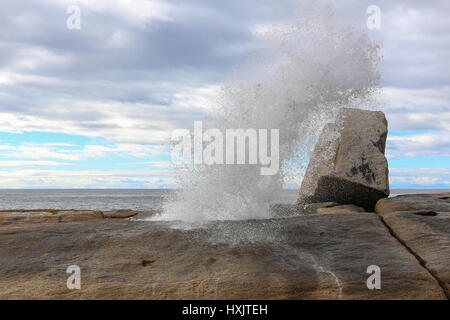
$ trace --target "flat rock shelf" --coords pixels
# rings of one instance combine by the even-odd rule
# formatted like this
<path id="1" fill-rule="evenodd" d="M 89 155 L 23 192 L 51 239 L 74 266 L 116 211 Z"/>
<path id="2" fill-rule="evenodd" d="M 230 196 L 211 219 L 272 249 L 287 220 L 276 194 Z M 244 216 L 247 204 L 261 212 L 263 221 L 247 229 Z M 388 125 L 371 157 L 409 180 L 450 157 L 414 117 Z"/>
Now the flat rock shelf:
<path id="1" fill-rule="evenodd" d="M 5 222 L 5 217 L 21 213 L 0 213 L 3 218 L 0 228 L 0 299 L 447 299 L 450 269 L 449 241 L 450 213 L 438 213 L 434 215 L 423 215 L 405 212 L 382 213 L 364 212 L 300 214 L 296 216 L 259 220 L 209 222 L 200 226 L 185 226 L 182 222 L 142 221 L 123 212 L 111 215 L 117 218 L 107 218 L 103 215 L 82 213 L 83 219 L 62 219 L 51 220 L 40 210 L 33 219 Z M 65 284 L 69 275 L 65 272 L 70 265 L 78 265 L 81 270 L 81 290 L 69 290 Z M 367 267 L 375 264 L 381 268 L 381 290 L 367 289 Z"/>

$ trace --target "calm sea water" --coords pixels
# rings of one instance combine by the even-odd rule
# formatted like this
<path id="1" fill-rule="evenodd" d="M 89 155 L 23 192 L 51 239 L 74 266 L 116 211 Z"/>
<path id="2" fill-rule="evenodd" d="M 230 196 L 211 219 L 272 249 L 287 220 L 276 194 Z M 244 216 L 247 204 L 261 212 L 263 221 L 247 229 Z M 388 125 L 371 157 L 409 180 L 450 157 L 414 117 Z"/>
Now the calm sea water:
<path id="1" fill-rule="evenodd" d="M 122 209 L 143 210 L 160 209 L 162 205 L 164 197 L 174 191 L 158 189 L 76 189 L 41 189 L 25 190 L 22 189 L 18 190 L 0 190 L 0 209 L 67 209 L 90 210 L 109 210 Z"/>
<path id="2" fill-rule="evenodd" d="M 18 190 L 12 190 L 0 189 L 0 209 L 68 209 L 91 210 L 112 210 L 119 209 L 148 210 L 161 209 L 165 196 L 169 195 L 174 192 L 173 190 L 155 189 L 72 189 Z M 423 193 L 429 193 L 450 191 L 450 189 L 391 189 L 391 196 L 395 196 L 400 194 Z M 298 190 L 284 190 L 282 193 L 275 196 L 274 202 L 281 203 L 294 203 L 298 194 Z"/>

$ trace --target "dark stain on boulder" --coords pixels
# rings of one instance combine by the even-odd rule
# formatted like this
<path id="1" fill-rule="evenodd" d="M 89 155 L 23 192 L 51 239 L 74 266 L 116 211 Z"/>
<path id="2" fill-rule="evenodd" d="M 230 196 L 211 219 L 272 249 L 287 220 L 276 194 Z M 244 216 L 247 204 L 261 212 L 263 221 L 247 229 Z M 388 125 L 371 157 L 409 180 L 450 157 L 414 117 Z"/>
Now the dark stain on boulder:
<path id="1" fill-rule="evenodd" d="M 146 267 L 146 266 L 150 265 L 156 261 L 157 260 L 142 260 L 142 263 L 141 261 L 142 266 Z"/>
<path id="2" fill-rule="evenodd" d="M 437 212 L 425 210 L 419 210 L 421 211 L 417 211 L 413 212 L 413 214 L 423 216 L 437 216 L 438 214 Z"/>
<path id="3" fill-rule="evenodd" d="M 359 167 L 353 166 L 350 170 L 350 175 L 348 172 L 347 175 L 348 177 L 352 177 L 358 174 L 359 173 L 361 173 L 364 178 L 367 182 L 367 183 L 371 183 L 375 181 L 376 177 L 375 178 L 375 173 L 372 171 L 371 166 L 368 162 L 367 163 L 363 157 L 360 159 L 362 160 L 362 164 L 358 166 Z"/>
<path id="4" fill-rule="evenodd" d="M 375 142 L 371 140 L 372 145 L 379 149 L 380 152 L 384 154 L 385 153 L 385 149 L 386 143 L 387 133 L 383 133 L 380 135 L 380 139 L 379 139 Z"/>

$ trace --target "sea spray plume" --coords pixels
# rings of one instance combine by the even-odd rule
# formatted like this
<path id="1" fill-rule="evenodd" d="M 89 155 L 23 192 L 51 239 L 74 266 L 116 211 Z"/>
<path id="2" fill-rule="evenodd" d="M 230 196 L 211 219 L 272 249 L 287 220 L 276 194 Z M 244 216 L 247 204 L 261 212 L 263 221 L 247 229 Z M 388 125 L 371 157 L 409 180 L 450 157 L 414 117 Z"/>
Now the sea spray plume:
<path id="1" fill-rule="evenodd" d="M 309 11 L 299 15 L 297 20 L 292 26 L 275 28 L 264 34 L 266 53 L 236 75 L 233 80 L 224 86 L 219 100 L 221 106 L 215 118 L 207 123 L 204 128 L 218 128 L 223 132 L 230 128 L 280 129 L 279 158 L 284 167 L 274 176 L 261 176 L 258 165 L 202 165 L 174 170 L 174 177 L 180 190 L 174 199 L 166 201 L 163 214 L 158 219 L 197 221 L 214 220 L 264 218 L 270 217 L 269 204 L 272 196 L 281 189 L 286 181 L 299 183 L 317 137 L 325 123 L 332 120 L 343 107 L 359 107 L 371 101 L 377 91 L 379 79 L 378 66 L 379 60 L 379 46 L 371 41 L 366 34 L 343 24 L 333 14 L 330 9 Z"/>

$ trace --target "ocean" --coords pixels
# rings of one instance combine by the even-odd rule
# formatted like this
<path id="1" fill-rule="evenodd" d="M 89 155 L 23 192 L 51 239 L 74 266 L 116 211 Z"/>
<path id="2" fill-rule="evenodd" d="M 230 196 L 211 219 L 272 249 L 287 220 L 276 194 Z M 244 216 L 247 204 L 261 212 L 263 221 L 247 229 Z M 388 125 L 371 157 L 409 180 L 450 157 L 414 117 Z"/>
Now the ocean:
<path id="1" fill-rule="evenodd" d="M 165 196 L 172 194 L 175 190 L 161 189 L 0 189 L 0 210 L 15 209 L 65 209 L 88 210 L 115 210 L 120 209 L 143 210 L 157 210 L 161 209 Z M 284 190 L 282 193 L 275 196 L 273 202 L 285 204 L 294 203 L 298 194 L 298 190 Z M 450 191 L 450 189 L 391 189 L 391 196 L 403 194 L 432 193 Z"/>

